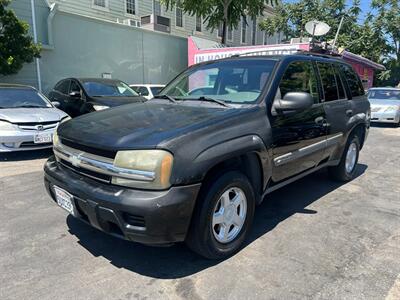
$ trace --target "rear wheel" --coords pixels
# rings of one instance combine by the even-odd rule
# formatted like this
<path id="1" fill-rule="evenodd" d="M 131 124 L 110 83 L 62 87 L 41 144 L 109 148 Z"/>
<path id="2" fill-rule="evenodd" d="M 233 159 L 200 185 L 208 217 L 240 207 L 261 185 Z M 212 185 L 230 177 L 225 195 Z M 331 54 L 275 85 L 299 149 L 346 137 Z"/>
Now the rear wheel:
<path id="1" fill-rule="evenodd" d="M 329 168 L 329 173 L 332 178 L 339 181 L 344 181 L 344 182 L 352 180 L 354 177 L 359 156 L 360 145 L 360 141 L 358 135 L 351 135 L 347 143 L 338 166 L 332 167 Z"/>
<path id="2" fill-rule="evenodd" d="M 251 226 L 253 219 L 255 204 L 255 199 L 253 189 L 247 177 L 241 173 L 236 171 L 230 171 L 218 177 L 208 181 L 203 188 L 199 196 L 186 242 L 189 247 L 194 251 L 203 256 L 210 259 L 219 259 L 227 257 L 238 251 L 242 246 Z"/>

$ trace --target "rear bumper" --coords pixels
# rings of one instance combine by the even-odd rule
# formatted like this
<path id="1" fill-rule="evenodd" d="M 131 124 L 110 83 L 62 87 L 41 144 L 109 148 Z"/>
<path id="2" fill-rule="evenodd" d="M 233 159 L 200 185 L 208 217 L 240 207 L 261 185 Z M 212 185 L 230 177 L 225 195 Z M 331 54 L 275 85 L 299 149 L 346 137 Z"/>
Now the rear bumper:
<path id="1" fill-rule="evenodd" d="M 100 230 L 121 238 L 146 244 L 165 244 L 184 241 L 187 233 L 198 192 L 200 188 L 200 184 L 178 187 L 173 187 L 166 191 L 142 191 L 121 187 L 99 182 L 76 173 L 57 164 L 53 156 L 45 164 L 45 186 L 50 196 L 55 201 L 53 186 L 55 185 L 67 191 L 74 196 L 73 201 L 77 212 L 76 217 Z"/>

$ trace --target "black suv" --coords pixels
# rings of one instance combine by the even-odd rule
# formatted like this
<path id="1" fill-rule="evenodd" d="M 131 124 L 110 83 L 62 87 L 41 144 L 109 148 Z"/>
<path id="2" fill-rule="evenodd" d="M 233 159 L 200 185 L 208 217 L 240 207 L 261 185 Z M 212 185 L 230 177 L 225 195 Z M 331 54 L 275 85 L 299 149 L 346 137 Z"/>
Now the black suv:
<path id="1" fill-rule="evenodd" d="M 344 181 L 351 180 L 354 176 L 360 150 L 365 142 L 370 124 L 370 106 L 359 78 L 350 65 L 338 58 L 309 54 L 297 54 L 285 56 L 243 56 L 195 65 L 185 71 L 168 84 L 158 97 L 143 104 L 129 105 L 91 114 L 63 123 L 54 139 L 54 154 L 45 165 L 45 184 L 49 194 L 60 205 L 76 217 L 107 233 L 133 241 L 156 245 L 185 241 L 191 249 L 208 258 L 224 258 L 239 250 L 250 230 L 255 209 L 267 194 L 317 170 L 327 167 L 333 178 Z"/>

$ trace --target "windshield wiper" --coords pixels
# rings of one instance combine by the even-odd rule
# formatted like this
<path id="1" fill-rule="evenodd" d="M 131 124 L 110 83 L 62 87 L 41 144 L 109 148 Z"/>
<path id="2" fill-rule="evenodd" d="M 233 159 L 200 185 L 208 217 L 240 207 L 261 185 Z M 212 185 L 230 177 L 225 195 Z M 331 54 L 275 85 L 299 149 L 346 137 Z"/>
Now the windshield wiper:
<path id="1" fill-rule="evenodd" d="M 220 105 L 225 107 L 229 107 L 229 105 L 223 101 L 210 97 L 200 96 L 202 97 L 196 98 L 185 99 L 185 100 L 200 101 L 211 102 L 216 103 Z"/>
<path id="2" fill-rule="evenodd" d="M 164 99 L 168 100 L 173 103 L 177 103 L 176 99 L 175 99 L 172 97 L 168 95 L 158 95 L 153 97 L 155 98 L 153 99 Z"/>

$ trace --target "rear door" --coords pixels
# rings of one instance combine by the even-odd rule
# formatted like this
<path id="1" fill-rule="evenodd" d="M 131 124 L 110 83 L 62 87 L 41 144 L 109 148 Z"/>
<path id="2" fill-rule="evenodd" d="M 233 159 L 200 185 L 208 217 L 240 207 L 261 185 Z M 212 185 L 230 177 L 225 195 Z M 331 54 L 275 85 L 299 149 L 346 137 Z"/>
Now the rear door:
<path id="1" fill-rule="evenodd" d="M 317 62 L 322 88 L 323 104 L 326 115 L 327 143 L 327 147 L 324 155 L 324 159 L 328 159 L 345 141 L 348 124 L 349 120 L 352 115 L 351 105 L 344 85 L 342 76 L 340 76 L 339 65 L 334 63 L 326 62 Z"/>
<path id="2" fill-rule="evenodd" d="M 325 148 L 326 133 L 325 128 L 325 113 L 323 105 L 320 101 L 319 89 L 317 72 L 315 66 L 311 60 L 291 62 L 287 67 L 280 81 L 279 87 L 276 94 L 276 99 L 283 99 L 286 93 L 291 92 L 306 92 L 311 94 L 314 99 L 314 105 L 307 110 L 288 115 L 280 115 L 272 116 L 271 120 L 273 143 L 273 162 L 274 164 L 272 178 L 275 183 L 313 168 L 319 164 L 322 159 Z"/>

